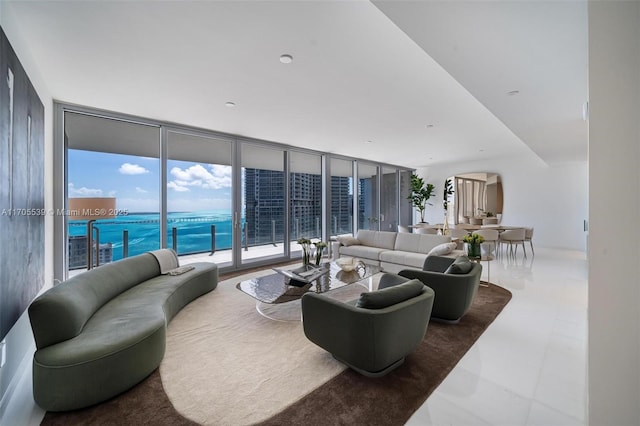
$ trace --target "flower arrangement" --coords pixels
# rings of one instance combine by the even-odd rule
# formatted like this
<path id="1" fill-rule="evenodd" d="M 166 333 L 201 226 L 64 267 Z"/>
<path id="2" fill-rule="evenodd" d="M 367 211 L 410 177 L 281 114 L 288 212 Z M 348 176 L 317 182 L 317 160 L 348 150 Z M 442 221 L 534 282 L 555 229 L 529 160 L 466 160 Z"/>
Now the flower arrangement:
<path id="1" fill-rule="evenodd" d="M 479 244 L 483 242 L 484 242 L 484 237 L 478 234 L 474 233 L 473 234 L 464 236 L 463 238 L 463 242 L 470 244 Z"/>
<path id="2" fill-rule="evenodd" d="M 322 241 L 312 242 L 309 238 L 302 237 L 297 240 L 297 243 L 301 245 L 302 249 L 302 257 L 303 265 L 310 265 L 312 255 L 315 257 L 314 259 L 316 265 L 320 265 L 323 255 L 324 249 L 328 247 L 327 243 Z M 315 248 L 315 250 L 312 250 L 312 244 Z"/>
<path id="3" fill-rule="evenodd" d="M 318 267 L 319 266 L 321 262 L 324 250 L 328 246 L 326 242 L 320 241 L 319 241 L 314 243 L 315 249 L 315 263 Z"/>
<path id="4" fill-rule="evenodd" d="M 464 236 L 463 241 L 468 244 L 467 249 L 467 255 L 471 258 L 480 258 L 481 254 L 480 244 L 484 241 L 484 237 L 478 234 L 474 233 L 473 234 Z"/>

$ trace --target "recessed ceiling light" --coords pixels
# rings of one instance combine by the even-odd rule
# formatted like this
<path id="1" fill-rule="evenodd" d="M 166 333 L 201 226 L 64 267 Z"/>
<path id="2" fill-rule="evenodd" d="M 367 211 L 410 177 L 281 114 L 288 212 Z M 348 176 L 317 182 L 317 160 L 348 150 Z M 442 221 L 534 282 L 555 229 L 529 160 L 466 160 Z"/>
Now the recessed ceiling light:
<path id="1" fill-rule="evenodd" d="M 225 107 L 226 106 L 230 108 L 232 108 L 236 106 L 237 105 L 233 102 L 229 101 L 225 103 Z"/>
<path id="2" fill-rule="evenodd" d="M 479 149 L 479 152 L 484 152 L 484 149 Z"/>
<path id="3" fill-rule="evenodd" d="M 428 128 L 432 128 L 436 125 L 432 124 L 427 124 L 426 127 Z"/>
<path id="4" fill-rule="evenodd" d="M 508 92 L 507 91 L 507 95 L 512 96 L 518 95 L 520 93 L 519 90 L 513 90 Z"/>
<path id="5" fill-rule="evenodd" d="M 365 143 L 370 144 L 373 142 L 370 140 L 366 140 Z"/>
<path id="6" fill-rule="evenodd" d="M 286 54 L 284 54 L 280 56 L 280 62 L 284 64 L 290 64 L 293 60 L 293 59 L 292 55 Z"/>

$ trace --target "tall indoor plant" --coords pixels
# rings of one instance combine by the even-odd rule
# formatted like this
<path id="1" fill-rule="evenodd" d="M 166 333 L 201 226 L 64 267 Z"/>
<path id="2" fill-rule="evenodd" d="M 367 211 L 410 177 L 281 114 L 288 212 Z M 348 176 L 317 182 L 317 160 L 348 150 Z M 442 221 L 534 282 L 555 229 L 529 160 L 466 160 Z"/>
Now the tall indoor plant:
<path id="1" fill-rule="evenodd" d="M 425 184 L 424 179 L 415 174 L 412 174 L 410 184 L 410 194 L 407 198 L 411 201 L 412 205 L 420 212 L 420 218 L 421 222 L 424 222 L 424 215 L 427 204 L 433 205 L 427 201 L 433 196 L 434 196 L 435 186 L 429 183 Z"/>
<path id="2" fill-rule="evenodd" d="M 450 179 L 446 179 L 444 187 L 443 196 L 444 217 L 443 232 L 444 235 L 448 235 L 449 231 L 448 218 L 448 208 L 449 200 L 450 196 L 454 193 L 453 188 L 452 180 Z"/>

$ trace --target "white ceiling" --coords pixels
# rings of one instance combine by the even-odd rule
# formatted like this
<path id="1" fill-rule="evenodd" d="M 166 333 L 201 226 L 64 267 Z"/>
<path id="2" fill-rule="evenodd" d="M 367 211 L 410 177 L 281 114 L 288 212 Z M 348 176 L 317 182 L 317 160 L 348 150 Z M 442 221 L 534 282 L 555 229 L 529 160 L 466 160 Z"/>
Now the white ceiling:
<path id="1" fill-rule="evenodd" d="M 414 167 L 508 156 L 534 156 L 548 164 L 586 160 L 587 145 L 586 124 L 582 119 L 582 105 L 587 99 L 587 26 L 586 2 L 519 2 L 349 1 L 109 1 L 4 1 L 3 12 L 15 19 L 50 90 L 57 100 L 399 165 Z M 278 61 L 284 52 L 295 58 L 288 66 Z M 237 103 L 235 109 L 224 106 L 227 100 Z M 506 95 L 516 89 L 519 95 Z"/>

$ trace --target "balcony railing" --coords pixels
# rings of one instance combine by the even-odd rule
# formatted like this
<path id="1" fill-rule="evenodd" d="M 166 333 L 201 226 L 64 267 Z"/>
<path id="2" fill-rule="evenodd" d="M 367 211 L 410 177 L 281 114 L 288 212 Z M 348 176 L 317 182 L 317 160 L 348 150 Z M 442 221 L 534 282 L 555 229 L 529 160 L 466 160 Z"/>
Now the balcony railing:
<path id="1" fill-rule="evenodd" d="M 121 217 L 115 220 L 102 220 L 94 222 L 93 262 L 95 266 L 160 248 L 160 220 L 147 217 L 138 220 Z M 168 218 L 168 244 L 179 256 L 202 255 L 214 256 L 217 252 L 228 252 L 219 258 L 227 258 L 231 263 L 232 225 L 230 217 L 183 216 L 179 218 Z M 281 223 L 271 219 L 269 232 L 264 232 L 264 228 L 257 225 L 253 228 L 243 220 L 241 243 L 245 253 L 253 247 L 262 249 L 253 251 L 256 255 L 268 245 L 277 249 L 271 253 L 264 253 L 265 256 L 282 253 L 282 249 L 276 247 L 285 242 Z M 86 221 L 69 221 L 69 270 L 87 269 Z M 304 222 L 299 218 L 294 218 L 295 228 L 292 233 L 293 242 L 301 237 L 320 238 L 320 219 L 316 217 L 315 226 L 300 226 Z"/>

